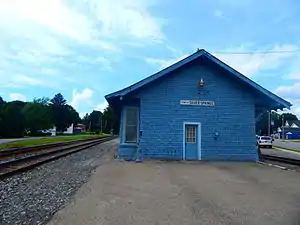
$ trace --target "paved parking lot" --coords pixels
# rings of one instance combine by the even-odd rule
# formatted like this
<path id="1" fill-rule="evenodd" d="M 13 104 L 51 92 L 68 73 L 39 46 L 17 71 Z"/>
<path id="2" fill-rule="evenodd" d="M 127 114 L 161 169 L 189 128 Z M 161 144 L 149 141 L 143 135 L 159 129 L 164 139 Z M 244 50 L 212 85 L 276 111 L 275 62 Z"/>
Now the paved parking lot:
<path id="1" fill-rule="evenodd" d="M 257 224 L 300 224 L 300 173 L 292 171 L 287 171 L 254 163 L 233 163 L 225 162 L 219 163 L 197 162 L 163 162 L 157 161 L 139 163 L 108 160 L 94 172 L 89 182 L 84 185 L 75 196 L 71 203 L 65 208 L 59 211 L 49 223 L 50 225 L 59 224 L 81 225 L 96 224 L 120 224 L 124 225 L 143 224 Z"/>

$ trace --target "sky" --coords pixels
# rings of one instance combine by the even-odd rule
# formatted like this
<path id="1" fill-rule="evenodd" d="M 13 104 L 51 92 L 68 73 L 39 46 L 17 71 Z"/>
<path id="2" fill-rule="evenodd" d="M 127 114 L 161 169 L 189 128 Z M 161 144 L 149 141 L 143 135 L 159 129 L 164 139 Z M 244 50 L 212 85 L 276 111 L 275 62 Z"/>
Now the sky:
<path id="1" fill-rule="evenodd" d="M 30 101 L 38 97 L 51 97 L 60 92 L 67 100 L 82 116 L 94 109 L 101 110 L 107 106 L 104 95 L 118 90 L 138 81 L 195 52 L 197 48 L 206 50 L 267 89 L 290 101 L 293 105 L 291 111 L 300 117 L 300 50 L 300 25 L 300 2 L 296 0 L 194 0 L 184 1 L 162 0 L 20 0 L 0 0 L 0 95 L 5 101 L 15 100 Z M 250 54 L 240 55 L 223 53 L 244 52 L 256 53 L 267 51 L 280 52 L 271 54 Z"/>

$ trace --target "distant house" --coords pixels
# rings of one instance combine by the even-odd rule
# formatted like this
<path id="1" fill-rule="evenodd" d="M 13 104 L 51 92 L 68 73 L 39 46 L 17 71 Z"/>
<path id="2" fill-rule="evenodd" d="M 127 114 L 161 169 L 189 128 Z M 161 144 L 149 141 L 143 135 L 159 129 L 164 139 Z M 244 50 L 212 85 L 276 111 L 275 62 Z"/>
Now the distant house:
<path id="1" fill-rule="evenodd" d="M 86 128 L 84 124 L 76 124 L 78 125 L 74 126 L 73 131 L 75 133 L 79 133 L 86 132 Z"/>
<path id="2" fill-rule="evenodd" d="M 56 134 L 73 134 L 74 132 L 74 125 L 72 124 L 63 132 L 59 132 L 57 131 L 55 126 L 51 129 L 48 130 L 51 132 L 51 136 L 56 136 Z"/>
<path id="3" fill-rule="evenodd" d="M 283 134 L 286 139 L 300 139 L 300 120 L 287 120 L 284 126 Z"/>

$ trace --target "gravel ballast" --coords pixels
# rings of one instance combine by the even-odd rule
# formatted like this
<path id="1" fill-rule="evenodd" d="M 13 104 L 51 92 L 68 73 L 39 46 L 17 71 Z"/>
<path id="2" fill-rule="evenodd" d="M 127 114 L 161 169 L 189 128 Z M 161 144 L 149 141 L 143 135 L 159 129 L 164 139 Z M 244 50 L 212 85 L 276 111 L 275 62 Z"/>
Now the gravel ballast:
<path id="1" fill-rule="evenodd" d="M 81 186 L 86 182 L 94 169 L 100 165 L 102 161 L 112 157 L 117 148 L 118 138 L 110 141 L 100 144 L 89 149 L 78 152 L 43 165 L 27 172 L 21 174 L 15 175 L 0 182 L 0 225 L 13 224 L 45 224 L 52 216 L 52 215 L 67 203 Z"/>

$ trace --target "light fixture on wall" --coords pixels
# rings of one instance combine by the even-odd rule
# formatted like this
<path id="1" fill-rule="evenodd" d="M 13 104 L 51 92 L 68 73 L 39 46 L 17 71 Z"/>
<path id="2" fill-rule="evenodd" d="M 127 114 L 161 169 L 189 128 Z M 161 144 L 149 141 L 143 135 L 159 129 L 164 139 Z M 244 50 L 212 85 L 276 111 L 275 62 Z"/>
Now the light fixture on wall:
<path id="1" fill-rule="evenodd" d="M 214 137 L 215 140 L 218 139 L 219 135 L 219 133 L 220 132 L 216 131 L 215 130 Z"/>
<path id="2" fill-rule="evenodd" d="M 199 82 L 199 87 L 204 87 L 204 82 L 202 78 L 201 79 Z"/>

